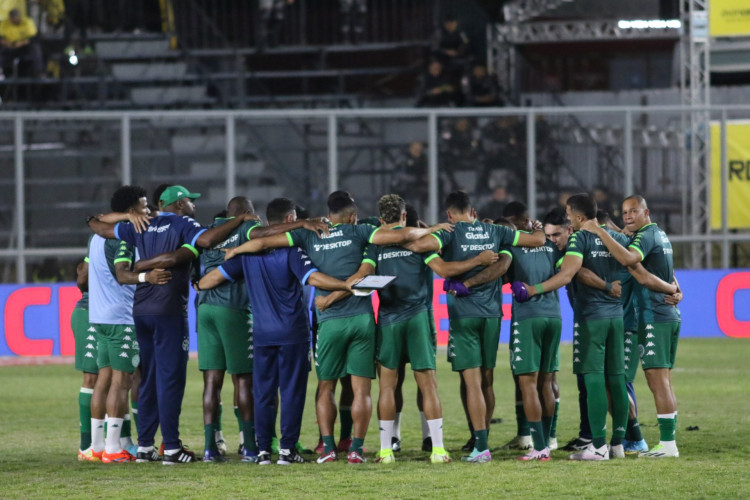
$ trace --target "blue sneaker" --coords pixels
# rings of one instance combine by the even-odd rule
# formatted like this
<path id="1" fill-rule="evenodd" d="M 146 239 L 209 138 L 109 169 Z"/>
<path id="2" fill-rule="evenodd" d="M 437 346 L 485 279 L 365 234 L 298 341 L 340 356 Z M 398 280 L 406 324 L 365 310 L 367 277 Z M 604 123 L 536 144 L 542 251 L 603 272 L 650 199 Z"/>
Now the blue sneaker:
<path id="1" fill-rule="evenodd" d="M 138 451 L 138 445 L 136 444 L 131 444 L 125 448 L 126 452 L 127 450 L 132 456 L 137 457 Z"/>
<path id="2" fill-rule="evenodd" d="M 647 442 L 643 439 L 639 441 L 634 441 L 624 440 L 623 442 L 624 450 L 627 455 L 635 454 L 641 452 L 645 452 L 649 451 Z"/>
<path id="3" fill-rule="evenodd" d="M 240 454 L 242 458 L 241 459 L 242 462 L 254 463 L 258 463 L 258 452 L 249 450 L 243 447 Z"/>
<path id="4" fill-rule="evenodd" d="M 226 458 L 217 450 L 206 449 L 204 452 L 203 461 L 204 462 L 217 463 L 221 463 L 226 462 Z"/>
<path id="5" fill-rule="evenodd" d="M 469 456 L 463 456 L 461 459 L 462 461 L 472 463 L 486 463 L 492 460 L 491 454 L 489 450 L 480 451 L 475 447 L 472 452 Z"/>

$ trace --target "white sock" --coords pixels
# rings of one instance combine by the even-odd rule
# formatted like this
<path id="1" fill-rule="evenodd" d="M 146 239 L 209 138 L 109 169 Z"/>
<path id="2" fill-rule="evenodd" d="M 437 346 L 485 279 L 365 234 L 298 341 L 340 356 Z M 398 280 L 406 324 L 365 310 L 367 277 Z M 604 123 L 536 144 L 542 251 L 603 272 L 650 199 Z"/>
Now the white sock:
<path id="1" fill-rule="evenodd" d="M 225 440 L 224 439 L 223 433 L 221 430 L 217 430 L 216 432 L 215 430 L 215 438 L 216 442 L 220 442 Z"/>
<path id="2" fill-rule="evenodd" d="M 394 426 L 394 420 L 379 420 L 379 422 L 381 450 L 387 449 L 391 449 L 392 444 L 391 442 L 393 434 Z"/>
<path id="3" fill-rule="evenodd" d="M 244 435 L 243 431 L 240 431 L 239 434 L 239 442 L 244 445 Z"/>
<path id="4" fill-rule="evenodd" d="M 400 426 L 401 416 L 401 412 L 397 412 L 396 415 L 393 426 L 393 436 L 397 438 L 399 441 L 401 438 Z"/>
<path id="5" fill-rule="evenodd" d="M 427 423 L 429 427 L 430 433 L 432 440 L 433 449 L 443 447 L 443 431 L 442 433 L 443 418 L 428 420 Z"/>
<path id="6" fill-rule="evenodd" d="M 657 414 L 657 418 L 666 419 L 674 419 L 676 416 L 676 411 L 675 413 L 663 414 Z"/>
<path id="7" fill-rule="evenodd" d="M 422 438 L 423 440 L 431 436 L 430 428 L 426 419 L 425 415 L 423 411 L 420 411 L 421 424 L 422 428 Z"/>
<path id="8" fill-rule="evenodd" d="M 137 451 L 139 452 L 137 453 L 146 453 L 154 451 L 154 447 L 153 446 L 143 447 L 139 446 Z"/>
<path id="9" fill-rule="evenodd" d="M 112 417 L 107 417 L 107 424 L 106 451 L 109 454 L 118 453 L 122 450 L 120 442 L 121 431 L 124 419 Z"/>
<path id="10" fill-rule="evenodd" d="M 166 450 L 165 448 L 164 454 L 167 455 L 173 455 L 179 452 L 181 450 L 179 449 L 172 449 Z"/>
<path id="11" fill-rule="evenodd" d="M 104 450 L 105 448 L 104 427 L 105 421 L 104 419 L 99 419 L 91 418 L 92 443 L 91 446 L 93 450 L 98 453 Z"/>

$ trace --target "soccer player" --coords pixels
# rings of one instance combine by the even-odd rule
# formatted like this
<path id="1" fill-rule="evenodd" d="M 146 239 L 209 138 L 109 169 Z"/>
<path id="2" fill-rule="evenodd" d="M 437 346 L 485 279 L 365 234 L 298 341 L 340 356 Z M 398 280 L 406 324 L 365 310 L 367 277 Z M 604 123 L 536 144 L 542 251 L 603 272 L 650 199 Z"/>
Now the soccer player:
<path id="1" fill-rule="evenodd" d="M 189 463 L 195 460 L 195 454 L 183 446 L 179 438 L 179 417 L 184 393 L 189 345 L 189 337 L 186 319 L 190 263 L 171 268 L 172 278 L 165 286 L 156 286 L 146 282 L 146 274 L 141 272 L 134 297 L 133 314 L 142 362 L 142 378 L 139 395 L 139 446 L 137 460 L 143 462 L 158 461 L 158 455 L 153 447 L 157 426 L 161 427 L 165 448 L 163 464 L 168 465 Z M 175 185 L 166 189 L 160 197 L 163 213 L 150 220 L 144 217 L 128 217 L 134 224 L 116 222 L 124 219 L 123 215 L 115 213 L 89 218 L 89 224 L 93 231 L 103 237 L 121 239 L 136 246 L 141 258 L 148 259 L 156 255 L 173 251 L 184 245 L 197 255 L 196 246 L 208 248 L 221 242 L 244 221 L 251 220 L 252 216 L 239 217 L 212 229 L 204 228 L 192 218 L 194 211 L 193 199 L 200 197 L 199 193 L 190 193 L 184 186 Z"/>
<path id="2" fill-rule="evenodd" d="M 679 287 L 675 286 L 673 290 L 658 292 L 650 291 L 640 287 L 635 290 L 634 300 L 639 311 L 638 324 L 638 340 L 641 362 L 648 384 L 654 396 L 660 430 L 660 443 L 649 451 L 641 452 L 638 456 L 652 458 L 679 457 L 679 452 L 675 441 L 677 404 L 671 381 L 671 371 L 674 365 L 680 328 L 680 313 L 678 308 L 666 302 L 664 293 L 676 293 Z M 646 270 L 668 283 L 674 282 L 673 261 L 673 249 L 666 234 L 650 218 L 650 213 L 645 198 L 634 194 L 623 201 L 623 220 L 627 230 L 634 234 L 633 241 L 626 247 L 612 238 L 598 227 L 591 224 L 584 225 L 584 229 L 599 237 L 615 259 L 627 267 L 641 262 Z"/>
<path id="3" fill-rule="evenodd" d="M 502 298 L 499 281 L 496 279 L 477 287 L 469 297 L 448 297 L 450 330 L 448 355 L 454 371 L 459 371 L 466 384 L 468 408 L 477 443 L 470 455 L 461 459 L 479 464 L 491 460 L 488 442 L 489 421 L 494 407 L 494 393 L 492 387 L 492 374 L 496 362 L 500 328 Z M 410 251 L 421 252 L 442 250 L 444 259 L 449 262 L 469 259 L 485 250 L 491 250 L 497 253 L 504 246 L 520 246 L 537 247 L 544 244 L 544 234 L 539 230 L 530 235 L 506 228 L 477 221 L 468 196 L 464 191 L 454 191 L 448 195 L 445 203 L 448 220 L 456 225 L 454 232 L 440 231 L 407 246 Z M 463 282 L 481 270 L 473 269 L 457 278 Z"/>
<path id="4" fill-rule="evenodd" d="M 130 421 L 128 409 L 128 395 L 132 382 L 132 375 L 139 363 L 139 354 L 132 314 L 134 289 L 139 275 L 130 270 L 135 257 L 135 248 L 128 243 L 93 235 L 89 242 L 89 279 L 90 303 L 89 320 L 96 336 L 98 346 L 97 363 L 100 374 L 94 389 L 92 404 L 93 453 L 101 453 L 102 463 L 122 463 L 135 460 L 136 449 L 130 440 Z M 113 193 L 111 207 L 113 212 L 148 215 L 146 191 L 138 186 L 123 186 Z M 153 285 L 160 285 L 169 281 L 171 273 L 163 270 L 155 270 L 146 274 L 145 279 Z M 105 406 L 107 417 L 107 435 L 104 441 L 104 428 Z"/>
<path id="5" fill-rule="evenodd" d="M 316 353 L 316 368 L 319 381 L 316 409 L 325 450 L 318 460 L 319 464 L 337 460 L 333 435 L 333 425 L 336 409 L 333 397 L 337 380 L 351 374 L 354 399 L 352 406 L 353 437 L 347 458 L 349 463 L 356 464 L 366 462 L 361 451 L 371 414 L 370 381 L 375 377 L 374 357 L 375 345 L 375 327 L 370 297 L 350 296 L 323 311 L 319 311 Z M 405 228 L 400 231 L 386 231 L 367 224 L 357 225 L 357 206 L 350 196 L 341 194 L 328 199 L 329 219 L 332 225 L 330 233 L 320 238 L 307 231 L 297 230 L 280 235 L 252 240 L 227 252 L 228 259 L 240 253 L 255 253 L 270 248 L 297 246 L 302 248 L 321 272 L 341 280 L 356 280 L 371 270 L 371 266 L 362 266 L 363 260 L 373 262 L 363 253 L 368 244 L 384 245 L 403 244 L 429 234 L 430 229 Z M 327 295 L 331 292 L 317 289 L 316 295 Z M 439 225 L 436 229 L 449 228 L 449 225 Z"/>
<path id="6" fill-rule="evenodd" d="M 94 455 L 91 445 L 91 401 L 98 373 L 98 368 L 96 364 L 96 339 L 89 323 L 88 270 L 89 257 L 85 257 L 83 261 L 77 266 L 77 285 L 82 294 L 82 298 L 76 303 L 71 316 L 71 328 L 74 334 L 75 352 L 75 369 L 83 373 L 83 380 L 78 399 L 80 423 L 80 444 L 78 455 L 78 461 L 100 461 L 100 455 Z"/>

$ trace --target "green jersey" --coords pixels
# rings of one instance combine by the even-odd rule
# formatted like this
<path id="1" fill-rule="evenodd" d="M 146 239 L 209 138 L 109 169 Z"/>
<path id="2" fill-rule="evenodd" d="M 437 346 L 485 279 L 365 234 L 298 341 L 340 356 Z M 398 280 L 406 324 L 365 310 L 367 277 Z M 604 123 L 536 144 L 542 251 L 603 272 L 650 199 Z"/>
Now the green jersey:
<path id="1" fill-rule="evenodd" d="M 610 282 L 622 279 L 622 267 L 596 235 L 587 231 L 578 231 L 570 236 L 566 255 L 573 255 L 582 259 L 582 266 L 592 271 L 603 280 Z M 622 304 L 619 298 L 612 297 L 606 291 L 593 288 L 577 282 L 575 296 L 576 308 L 581 320 L 586 321 L 613 318 L 622 318 L 623 314 Z M 617 241 L 627 245 L 627 236 L 610 230 L 606 230 Z"/>
<path id="2" fill-rule="evenodd" d="M 514 247 L 502 250 L 501 253 L 509 255 L 512 260 L 508 273 L 509 281 L 521 281 L 525 283 L 540 283 L 552 277 L 555 273 L 555 265 L 559 257 L 560 252 L 552 242 L 547 241 L 543 246 L 536 248 L 528 248 Z M 558 292 L 556 291 L 536 295 L 527 302 L 519 303 L 513 299 L 512 310 L 513 321 L 520 321 L 535 318 L 561 318 Z"/>
<path id="3" fill-rule="evenodd" d="M 377 274 L 397 276 L 393 284 L 378 292 L 380 303 L 378 317 L 378 325 L 386 325 L 404 321 L 429 308 L 432 304 L 433 288 L 433 274 L 427 263 L 438 256 L 433 252 L 418 254 L 399 246 L 387 246 L 374 249 L 374 253 L 377 257 Z M 397 226 L 394 230 L 402 229 Z"/>
<path id="4" fill-rule="evenodd" d="M 331 226 L 329 234 L 320 236 L 315 232 L 304 229 L 297 229 L 287 233 L 290 246 L 299 246 L 304 250 L 319 271 L 340 280 L 345 280 L 357 272 L 362 263 L 368 262 L 375 267 L 376 263 L 374 259 L 368 255 L 366 250 L 375 232 L 380 229 L 368 224 L 353 225 L 349 224 L 338 224 Z M 373 312 L 371 298 L 352 295 L 335 303 L 323 312 L 318 311 L 318 321 L 322 322 L 328 319 L 353 316 Z M 326 296 L 331 292 L 323 290 L 316 289 L 316 296 Z"/>
<path id="5" fill-rule="evenodd" d="M 673 250 L 670 242 L 666 234 L 654 222 L 639 229 L 628 248 L 634 248 L 640 254 L 643 266 L 647 271 L 668 283 L 674 282 Z M 639 323 L 664 322 L 671 322 L 680 321 L 681 317 L 678 307 L 667 304 L 664 300 L 665 294 L 651 291 L 639 285 L 635 293 L 635 301 L 639 314 Z"/>
<path id="6" fill-rule="evenodd" d="M 89 296 L 88 291 L 84 291 L 86 292 L 82 292 L 82 296 L 76 304 L 75 307 L 76 308 L 88 310 L 89 300 Z M 84 257 L 84 262 L 88 264 L 89 260 L 88 256 Z"/>
<path id="7" fill-rule="evenodd" d="M 212 289 L 198 292 L 198 304 L 206 304 L 234 309 L 247 310 L 249 306 L 249 301 L 244 279 L 238 279 L 233 282 L 228 281 Z M 200 271 L 201 277 L 215 269 L 225 261 L 225 253 L 221 250 L 239 246 L 249 240 L 251 231 L 261 224 L 257 221 L 246 221 L 238 227 L 222 242 L 209 249 L 203 250 L 200 257 Z M 228 222 L 232 218 L 217 218 L 208 228 L 218 227 Z"/>
<path id="8" fill-rule="evenodd" d="M 465 222 L 456 223 L 453 232 L 441 231 L 432 234 L 439 242 L 444 259 L 450 262 L 470 259 L 485 250 L 500 251 L 502 247 L 515 246 L 521 233 L 502 226 L 475 221 L 471 223 Z M 448 294 L 447 302 L 450 319 L 475 318 L 497 318 L 502 317 L 502 304 L 501 281 L 498 279 L 473 288 L 470 296 L 458 298 Z M 454 278 L 459 281 L 463 281 L 475 275 L 482 270 L 483 266 L 479 266 Z"/>

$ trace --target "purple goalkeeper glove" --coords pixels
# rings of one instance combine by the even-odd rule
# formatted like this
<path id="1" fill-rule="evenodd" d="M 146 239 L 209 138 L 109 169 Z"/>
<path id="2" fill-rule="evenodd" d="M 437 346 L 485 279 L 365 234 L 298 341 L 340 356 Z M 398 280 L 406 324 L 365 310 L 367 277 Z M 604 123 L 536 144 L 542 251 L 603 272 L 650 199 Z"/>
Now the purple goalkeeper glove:
<path id="1" fill-rule="evenodd" d="M 443 285 L 443 290 L 447 292 L 454 292 L 455 297 L 463 297 L 470 296 L 471 292 L 462 282 L 455 280 L 449 279 L 445 279 Z"/>
<path id="2" fill-rule="evenodd" d="M 517 302 L 522 303 L 527 302 L 530 298 L 527 290 L 523 282 L 519 281 L 513 281 L 511 285 L 512 292 L 514 297 Z"/>

